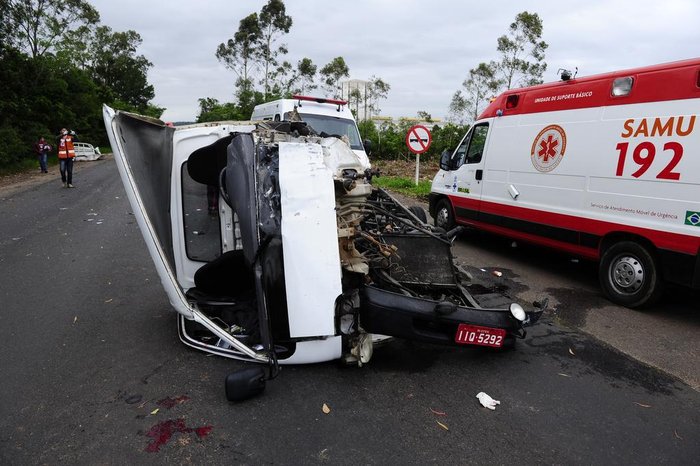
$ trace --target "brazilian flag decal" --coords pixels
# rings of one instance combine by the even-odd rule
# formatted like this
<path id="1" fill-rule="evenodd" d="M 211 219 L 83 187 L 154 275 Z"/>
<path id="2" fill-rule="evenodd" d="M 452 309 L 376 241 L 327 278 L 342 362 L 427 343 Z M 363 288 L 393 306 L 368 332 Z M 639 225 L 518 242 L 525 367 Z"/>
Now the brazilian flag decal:
<path id="1" fill-rule="evenodd" d="M 690 211 L 686 211 L 685 224 L 700 227 L 700 212 Z"/>

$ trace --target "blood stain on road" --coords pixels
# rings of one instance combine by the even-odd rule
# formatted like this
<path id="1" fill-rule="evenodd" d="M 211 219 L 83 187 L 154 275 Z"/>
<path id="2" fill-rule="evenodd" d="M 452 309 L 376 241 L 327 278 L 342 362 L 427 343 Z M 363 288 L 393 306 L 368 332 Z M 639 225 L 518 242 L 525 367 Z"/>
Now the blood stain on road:
<path id="1" fill-rule="evenodd" d="M 186 426 L 184 418 L 169 420 L 163 421 L 153 426 L 145 435 L 152 439 L 147 446 L 145 451 L 150 452 L 158 452 L 163 445 L 167 444 L 175 433 L 188 434 L 194 432 L 200 439 L 207 437 L 211 432 L 214 426 L 204 426 L 193 428 Z"/>

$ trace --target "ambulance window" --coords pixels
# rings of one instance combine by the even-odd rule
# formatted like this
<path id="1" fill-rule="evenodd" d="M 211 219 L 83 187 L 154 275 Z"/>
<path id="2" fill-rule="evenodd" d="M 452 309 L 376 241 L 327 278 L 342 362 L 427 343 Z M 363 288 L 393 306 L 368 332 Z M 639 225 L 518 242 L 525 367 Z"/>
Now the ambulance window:
<path id="1" fill-rule="evenodd" d="M 617 97 L 626 96 L 630 93 L 633 85 L 633 77 L 625 77 L 623 78 L 617 78 L 614 80 L 611 93 L 613 97 Z"/>
<path id="2" fill-rule="evenodd" d="M 488 124 L 481 124 L 472 128 L 463 139 L 450 160 L 451 169 L 455 170 L 466 163 L 477 163 L 481 160 L 487 134 L 488 130 Z"/>
<path id="3" fill-rule="evenodd" d="M 487 135 L 488 131 L 488 125 L 486 124 L 474 126 L 472 135 L 466 155 L 466 163 L 470 164 L 477 163 L 481 161 Z"/>

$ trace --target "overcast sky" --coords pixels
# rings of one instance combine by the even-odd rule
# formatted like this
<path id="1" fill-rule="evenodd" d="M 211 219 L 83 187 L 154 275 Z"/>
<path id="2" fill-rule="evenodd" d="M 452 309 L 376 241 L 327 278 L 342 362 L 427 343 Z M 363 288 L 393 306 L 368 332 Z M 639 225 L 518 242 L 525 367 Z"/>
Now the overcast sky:
<path id="1" fill-rule="evenodd" d="M 578 76 L 582 76 L 700 56 L 700 3 L 695 0 L 671 0 L 657 1 L 635 0 L 542 1 L 374 0 L 335 1 L 329 0 L 285 0 L 287 12 L 293 19 L 293 27 L 283 40 L 288 46 L 287 60 L 294 64 L 303 57 L 309 57 L 320 68 L 335 57 L 342 56 L 349 67 L 352 80 L 379 76 L 391 86 L 388 98 L 380 104 L 382 115 L 415 117 L 418 111 L 426 111 L 436 118 L 446 118 L 452 94 L 459 89 L 469 70 L 481 62 L 497 59 L 496 42 L 520 11 L 538 12 L 544 26 L 543 39 L 547 42 L 545 82 L 558 80 L 558 68 L 578 69 Z M 156 89 L 154 103 L 167 109 L 161 118 L 167 121 L 193 121 L 198 113 L 198 98 L 213 97 L 223 102 L 233 101 L 235 74 L 218 62 L 215 56 L 216 47 L 233 36 L 242 18 L 261 9 L 267 0 L 89 0 L 100 12 L 102 23 L 116 31 L 135 30 L 144 39 L 139 52 L 152 62 L 149 79 Z"/>

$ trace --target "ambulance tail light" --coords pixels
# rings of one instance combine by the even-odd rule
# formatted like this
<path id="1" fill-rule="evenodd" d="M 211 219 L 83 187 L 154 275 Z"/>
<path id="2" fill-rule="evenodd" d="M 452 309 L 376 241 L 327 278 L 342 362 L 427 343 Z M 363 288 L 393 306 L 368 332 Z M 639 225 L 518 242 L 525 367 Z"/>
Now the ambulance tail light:
<path id="1" fill-rule="evenodd" d="M 616 78 L 613 83 L 611 94 L 615 97 L 627 96 L 631 91 L 633 84 L 633 77 L 625 77 L 623 78 Z"/>
<path id="2" fill-rule="evenodd" d="M 506 109 L 511 109 L 516 107 L 518 103 L 519 99 L 519 95 L 515 94 L 514 94 L 507 96 L 506 103 Z"/>

